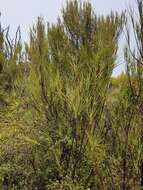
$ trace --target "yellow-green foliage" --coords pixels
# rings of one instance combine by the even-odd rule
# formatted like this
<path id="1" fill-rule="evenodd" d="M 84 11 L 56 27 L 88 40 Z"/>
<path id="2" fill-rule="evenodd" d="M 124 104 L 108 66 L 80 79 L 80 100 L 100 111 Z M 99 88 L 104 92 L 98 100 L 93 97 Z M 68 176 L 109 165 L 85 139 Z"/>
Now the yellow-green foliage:
<path id="1" fill-rule="evenodd" d="M 105 17 L 95 15 L 94 11 L 90 3 L 80 3 L 77 0 L 68 2 L 56 24 L 46 26 L 44 20 L 39 17 L 36 24 L 30 29 L 30 41 L 24 45 L 20 42 L 20 39 L 16 41 L 15 45 L 9 43 L 9 39 L 5 38 L 4 31 L 0 33 L 0 142 L 0 189 L 17 190 L 99 190 L 126 190 L 132 189 L 138 190 L 141 188 L 140 177 L 141 175 L 140 164 L 142 160 L 142 148 L 141 135 L 142 117 L 140 99 L 142 72 L 141 68 L 132 65 L 129 53 L 126 52 L 126 59 L 128 67 L 127 72 L 123 73 L 118 78 L 113 78 L 112 74 L 116 61 L 116 55 L 119 37 L 122 30 L 124 20 L 124 16 L 112 13 Z"/>

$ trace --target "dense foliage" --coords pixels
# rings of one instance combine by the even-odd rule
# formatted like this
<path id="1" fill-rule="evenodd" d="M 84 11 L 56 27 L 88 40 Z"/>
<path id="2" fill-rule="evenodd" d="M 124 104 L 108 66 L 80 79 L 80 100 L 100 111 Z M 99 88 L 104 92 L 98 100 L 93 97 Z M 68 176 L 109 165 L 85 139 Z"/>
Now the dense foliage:
<path id="1" fill-rule="evenodd" d="M 126 72 L 115 78 L 112 77 L 112 73 L 116 65 L 118 45 L 119 38 L 126 20 L 124 14 L 120 15 L 113 13 L 105 17 L 95 15 L 94 11 L 90 3 L 80 3 L 77 0 L 68 2 L 56 24 L 46 25 L 43 19 L 39 17 L 36 24 L 30 30 L 30 38 L 29 43 L 22 44 L 20 29 L 17 30 L 15 39 L 11 40 L 9 33 L 9 28 L 3 29 L 0 25 L 0 189 L 5 190 L 131 190 L 140 190 L 143 185 L 143 152 L 142 148 L 143 142 L 143 91 L 142 87 L 143 67 L 143 38 L 142 34 L 143 26 L 143 4 L 142 0 L 137 0 L 139 19 L 135 20 L 132 13 L 131 18 L 133 27 L 135 34 L 137 47 L 136 51 L 131 51 L 130 38 L 130 31 L 126 32 L 127 40 L 127 44 L 125 51 Z"/>

